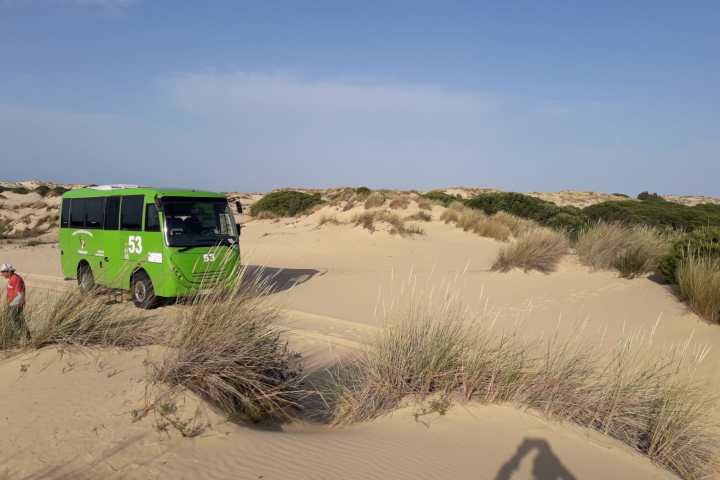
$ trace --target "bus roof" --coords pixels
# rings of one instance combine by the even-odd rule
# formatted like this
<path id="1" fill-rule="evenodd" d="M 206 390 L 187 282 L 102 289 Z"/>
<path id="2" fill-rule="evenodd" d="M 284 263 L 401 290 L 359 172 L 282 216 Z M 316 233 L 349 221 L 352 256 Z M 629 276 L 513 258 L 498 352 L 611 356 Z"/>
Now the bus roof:
<path id="1" fill-rule="evenodd" d="M 81 198 L 100 197 L 120 195 L 137 195 L 156 196 L 160 198 L 168 196 L 177 197 L 182 197 L 225 198 L 224 193 L 213 192 L 191 189 L 169 188 L 160 188 L 131 185 L 102 185 L 100 186 L 92 186 L 69 190 L 63 194 L 63 198 Z"/>

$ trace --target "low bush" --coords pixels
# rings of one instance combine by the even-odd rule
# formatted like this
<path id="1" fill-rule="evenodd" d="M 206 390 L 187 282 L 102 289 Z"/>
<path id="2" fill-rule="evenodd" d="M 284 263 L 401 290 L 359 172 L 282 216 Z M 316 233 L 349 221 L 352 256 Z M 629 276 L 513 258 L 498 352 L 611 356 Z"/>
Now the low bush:
<path id="1" fill-rule="evenodd" d="M 451 296 L 441 299 L 425 294 L 426 300 L 410 299 L 409 304 L 390 317 L 388 325 L 373 340 L 367 350 L 334 370 L 335 383 L 328 396 L 336 423 L 343 424 L 373 419 L 403 405 L 408 398 L 422 401 L 430 397 L 445 405 L 457 398 L 488 403 L 509 403 L 532 410 L 548 417 L 598 431 L 622 442 L 684 478 L 704 478 L 715 471 L 720 450 L 720 433 L 714 420 L 717 396 L 711 388 L 692 375 L 703 355 L 685 346 L 655 350 L 648 337 L 638 334 L 628 336 L 614 346 L 576 336 L 561 339 L 556 335 L 546 339 L 530 340 L 516 331 L 501 331 L 474 316 Z"/>
<path id="2" fill-rule="evenodd" d="M 681 296 L 685 299 L 692 310 L 707 320 L 714 323 L 720 323 L 720 258 L 700 257 L 691 255 L 681 260 L 677 272 L 677 281 Z"/>
<path id="3" fill-rule="evenodd" d="M 583 209 L 583 213 L 593 221 L 604 221 L 610 223 L 622 223 L 630 225 L 644 225 L 686 231 L 691 231 L 706 226 L 720 226 L 720 205 L 704 204 L 689 206 L 666 201 L 660 198 L 656 199 L 651 198 L 643 201 L 624 200 L 618 201 L 608 201 L 589 206 Z"/>
<path id="4" fill-rule="evenodd" d="M 269 212 L 280 217 L 293 217 L 304 213 L 323 202 L 319 193 L 311 194 L 296 191 L 284 190 L 267 194 L 251 206 L 251 216 L 256 217 L 263 212 Z"/>
<path id="5" fill-rule="evenodd" d="M 451 203 L 458 201 L 462 202 L 462 198 L 458 195 L 454 196 L 446 193 L 442 191 L 432 191 L 422 194 L 421 196 L 426 199 L 440 204 L 446 207 Z"/>
<path id="6" fill-rule="evenodd" d="M 369 196 L 372 192 L 368 187 L 361 186 L 361 187 L 356 188 L 354 192 L 356 196 L 364 198 L 365 197 Z"/>
<path id="7" fill-rule="evenodd" d="M 660 260 L 669 251 L 669 242 L 666 235 L 651 227 L 639 226 L 629 227 L 621 224 L 600 222 L 580 233 L 575 244 L 575 248 L 582 263 L 597 269 L 613 269 L 619 271 L 622 277 L 631 278 L 641 274 L 652 272 L 656 269 Z"/>
<path id="8" fill-rule="evenodd" d="M 319 220 L 318 223 L 318 227 L 321 227 L 325 225 L 339 225 L 342 223 L 334 216 L 323 215 Z"/>
<path id="9" fill-rule="evenodd" d="M 432 201 L 431 203 L 428 199 L 419 198 L 415 200 L 420 210 L 432 210 Z"/>
<path id="10" fill-rule="evenodd" d="M 181 310 L 175 323 L 176 327 L 167 342 L 173 348 L 156 371 L 155 381 L 184 387 L 194 392 L 233 418 L 257 421 L 265 419 L 286 419 L 306 394 L 298 356 L 289 350 L 278 329 L 273 325 L 280 314 L 278 308 L 268 302 L 267 295 L 272 287 L 258 280 L 245 281 L 228 292 L 219 291 L 194 299 L 188 307 Z"/>
<path id="11" fill-rule="evenodd" d="M 669 253 L 662 258 L 659 263 L 659 270 L 669 283 L 677 283 L 677 278 L 676 273 L 682 259 L 690 256 L 697 257 L 704 257 L 720 259 L 720 227 L 701 227 L 680 237 L 673 242 Z"/>
<path id="12" fill-rule="evenodd" d="M 569 250 L 568 241 L 562 233 L 546 228 L 535 228 L 524 233 L 516 240 L 501 249 L 492 267 L 493 270 L 506 272 L 514 268 L 520 268 L 525 271 L 534 270 L 546 273 L 554 271 L 560 260 Z"/>
<path id="13" fill-rule="evenodd" d="M 22 195 L 26 194 L 30 192 L 26 187 L 20 186 L 14 186 L 8 187 L 0 186 L 0 193 L 5 192 L 9 192 L 17 194 L 22 194 Z"/>
<path id="14" fill-rule="evenodd" d="M 490 215 L 503 211 L 525 219 L 533 220 L 541 225 L 571 232 L 577 232 L 587 224 L 587 219 L 579 208 L 569 206 L 561 207 L 551 202 L 527 195 L 511 192 L 498 192 L 481 194 L 465 202 L 466 206 L 483 211 Z"/>

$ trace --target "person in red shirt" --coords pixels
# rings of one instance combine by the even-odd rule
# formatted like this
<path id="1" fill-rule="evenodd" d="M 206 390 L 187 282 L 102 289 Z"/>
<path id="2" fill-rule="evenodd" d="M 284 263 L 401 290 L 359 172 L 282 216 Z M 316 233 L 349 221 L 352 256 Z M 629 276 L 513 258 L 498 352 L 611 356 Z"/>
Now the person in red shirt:
<path id="1" fill-rule="evenodd" d="M 15 272 L 15 268 L 9 264 L 2 264 L 0 267 L 0 274 L 6 279 L 8 283 L 6 295 L 10 320 L 14 323 L 17 331 L 28 340 L 30 339 L 30 333 L 24 318 L 23 312 L 25 304 L 25 300 L 26 292 L 24 280 Z"/>

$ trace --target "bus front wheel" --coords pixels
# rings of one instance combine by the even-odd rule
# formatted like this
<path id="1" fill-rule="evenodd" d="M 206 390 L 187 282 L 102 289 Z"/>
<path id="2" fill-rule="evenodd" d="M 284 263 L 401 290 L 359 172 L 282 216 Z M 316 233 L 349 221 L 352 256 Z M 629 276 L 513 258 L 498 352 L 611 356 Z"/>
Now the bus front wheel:
<path id="1" fill-rule="evenodd" d="M 154 288 L 150 279 L 146 273 L 141 271 L 133 275 L 131 291 L 133 302 L 137 308 L 150 309 L 157 305 L 158 301 L 158 297 L 155 297 Z"/>

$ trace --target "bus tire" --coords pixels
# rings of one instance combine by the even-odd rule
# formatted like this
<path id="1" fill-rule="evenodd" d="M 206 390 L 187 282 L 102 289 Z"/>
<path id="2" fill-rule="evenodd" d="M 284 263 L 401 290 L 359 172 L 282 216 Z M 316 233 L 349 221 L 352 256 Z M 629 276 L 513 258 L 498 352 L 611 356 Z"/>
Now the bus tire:
<path id="1" fill-rule="evenodd" d="M 148 275 L 143 271 L 138 271 L 133 275 L 131 285 L 131 296 L 136 307 L 144 309 L 150 309 L 155 307 L 158 302 L 158 297 L 155 296 L 153 285 Z"/>
<path id="2" fill-rule="evenodd" d="M 90 293 L 94 290 L 96 286 L 93 273 L 91 268 L 89 264 L 83 261 L 79 265 L 77 271 L 77 280 L 79 289 L 84 293 Z"/>

